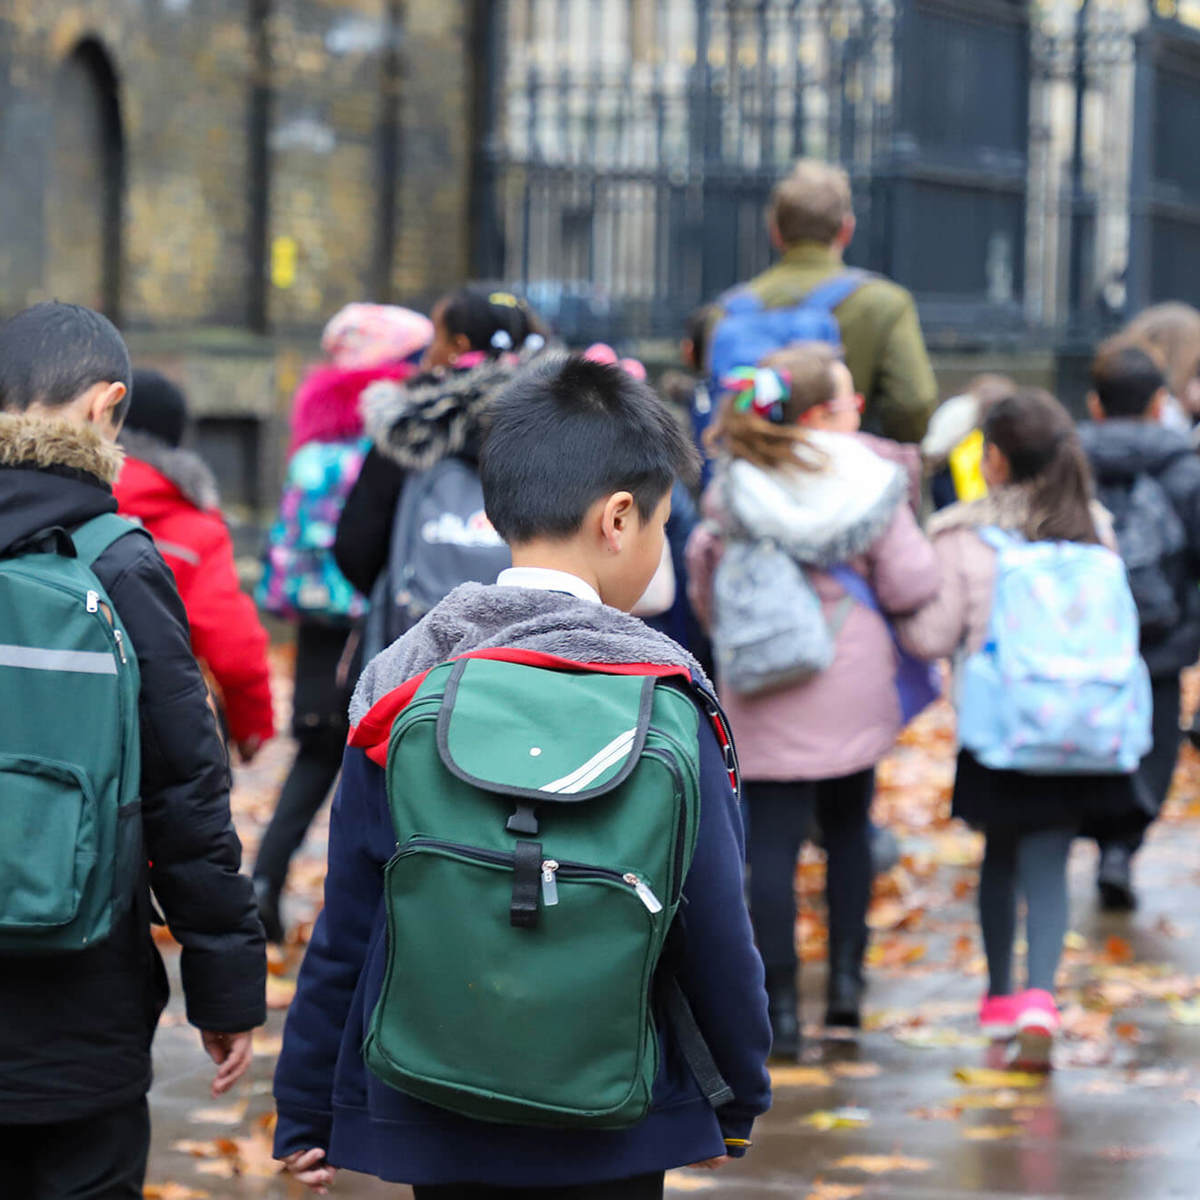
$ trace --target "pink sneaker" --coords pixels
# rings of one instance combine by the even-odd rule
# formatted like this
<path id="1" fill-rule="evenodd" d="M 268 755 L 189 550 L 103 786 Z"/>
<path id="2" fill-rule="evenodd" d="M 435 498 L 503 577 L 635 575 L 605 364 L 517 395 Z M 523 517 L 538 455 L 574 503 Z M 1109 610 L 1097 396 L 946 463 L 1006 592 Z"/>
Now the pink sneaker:
<path id="1" fill-rule="evenodd" d="M 985 995 L 980 1005 L 979 1018 L 981 1029 L 984 1035 L 994 1040 L 1010 1038 L 1017 1033 L 1021 997 L 1013 995 L 995 996 Z"/>
<path id="2" fill-rule="evenodd" d="M 1025 1068 L 1045 1070 L 1049 1068 L 1053 1039 L 1060 1026 L 1060 1018 L 1057 1006 L 1051 994 L 1043 990 L 1032 989 L 1020 996 L 1017 1029 L 1019 1044 L 1017 1064 Z"/>

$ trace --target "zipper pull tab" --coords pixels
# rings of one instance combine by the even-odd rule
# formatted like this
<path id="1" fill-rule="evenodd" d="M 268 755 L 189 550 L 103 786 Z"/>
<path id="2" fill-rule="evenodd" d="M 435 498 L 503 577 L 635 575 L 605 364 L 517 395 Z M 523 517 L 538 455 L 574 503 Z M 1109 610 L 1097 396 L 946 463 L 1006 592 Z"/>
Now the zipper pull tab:
<path id="1" fill-rule="evenodd" d="M 114 635 L 119 654 L 122 664 L 127 664 L 128 660 L 125 652 L 123 635 L 121 629 L 113 628 Z"/>
<path id="2" fill-rule="evenodd" d="M 647 884 L 634 874 L 630 873 L 623 876 L 624 881 L 634 889 L 638 897 L 650 913 L 655 914 L 662 911 L 663 905 Z"/>
<path id="3" fill-rule="evenodd" d="M 86 594 L 86 611 L 90 614 L 98 613 L 99 609 L 99 594 L 94 590 L 88 590 Z"/>
<path id="4" fill-rule="evenodd" d="M 559 903 L 556 874 L 559 868 L 559 862 L 548 858 L 542 865 L 542 894 L 544 906 L 549 907 L 555 906 Z"/>

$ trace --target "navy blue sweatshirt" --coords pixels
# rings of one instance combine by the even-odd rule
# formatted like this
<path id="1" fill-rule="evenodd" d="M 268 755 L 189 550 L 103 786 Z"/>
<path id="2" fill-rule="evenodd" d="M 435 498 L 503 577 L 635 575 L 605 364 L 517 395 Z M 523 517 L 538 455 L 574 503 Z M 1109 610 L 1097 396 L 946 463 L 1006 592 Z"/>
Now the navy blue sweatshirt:
<path id="1" fill-rule="evenodd" d="M 325 1148 L 329 1164 L 408 1184 L 480 1183 L 511 1187 L 550 1187 L 621 1179 L 745 1150 L 724 1140 L 748 1139 L 754 1119 L 770 1106 L 770 1086 L 765 1064 L 770 1044 L 762 965 L 754 945 L 743 893 L 744 842 L 739 808 L 717 739 L 706 720 L 700 730 L 701 814 L 695 855 L 683 890 L 680 983 L 735 1099 L 716 1112 L 708 1105 L 666 1027 L 659 1033 L 663 1051 L 651 1111 L 639 1124 L 624 1130 L 561 1130 L 483 1123 L 442 1110 L 390 1088 L 367 1071 L 360 1051 L 382 983 L 387 951 L 382 870 L 396 847 L 386 799 L 384 773 L 361 749 L 349 748 L 332 813 L 324 910 L 318 920 L 289 1013 L 274 1085 L 279 1116 L 274 1151 L 280 1157 L 315 1147 Z"/>

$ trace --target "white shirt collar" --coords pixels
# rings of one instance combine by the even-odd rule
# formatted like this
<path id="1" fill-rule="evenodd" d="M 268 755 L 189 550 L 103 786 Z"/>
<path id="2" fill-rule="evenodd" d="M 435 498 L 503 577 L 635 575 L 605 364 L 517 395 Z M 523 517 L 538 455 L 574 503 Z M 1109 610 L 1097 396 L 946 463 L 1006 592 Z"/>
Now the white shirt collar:
<path id="1" fill-rule="evenodd" d="M 513 567 L 502 571 L 497 580 L 498 586 L 563 592 L 590 603 L 601 604 L 601 597 L 593 587 L 575 575 L 554 569 L 533 567 Z"/>

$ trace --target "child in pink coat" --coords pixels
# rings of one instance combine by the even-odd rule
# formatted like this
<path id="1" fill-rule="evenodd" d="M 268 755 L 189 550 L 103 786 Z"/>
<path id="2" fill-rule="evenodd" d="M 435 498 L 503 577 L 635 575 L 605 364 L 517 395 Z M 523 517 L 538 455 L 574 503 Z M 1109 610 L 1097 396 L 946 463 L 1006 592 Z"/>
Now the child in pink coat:
<path id="1" fill-rule="evenodd" d="M 829 859 L 830 963 L 827 1023 L 858 1026 L 872 872 L 868 820 L 876 764 L 891 748 L 904 722 L 895 683 L 897 654 L 886 616 L 911 612 L 937 595 L 937 562 L 908 505 L 909 475 L 852 434 L 829 431 L 828 424 L 854 396 L 845 397 L 839 361 L 829 346 L 814 344 L 786 348 L 764 361 L 782 390 L 782 400 L 750 397 L 749 403 L 725 403 L 712 436 L 721 457 L 704 505 L 709 519 L 693 537 L 689 550 L 691 598 L 702 621 L 712 618 L 713 577 L 724 547 L 732 539 L 770 538 L 802 565 L 819 598 L 837 647 L 832 665 L 814 678 L 764 694 L 741 695 L 717 679 L 734 730 L 746 786 L 751 913 L 767 972 L 776 1055 L 793 1057 L 798 1047 L 794 875 L 797 855 L 817 816 L 824 832 Z M 880 610 L 847 602 L 847 592 L 831 570 L 848 565 L 869 583 Z"/>

